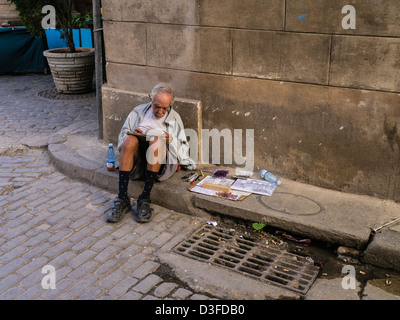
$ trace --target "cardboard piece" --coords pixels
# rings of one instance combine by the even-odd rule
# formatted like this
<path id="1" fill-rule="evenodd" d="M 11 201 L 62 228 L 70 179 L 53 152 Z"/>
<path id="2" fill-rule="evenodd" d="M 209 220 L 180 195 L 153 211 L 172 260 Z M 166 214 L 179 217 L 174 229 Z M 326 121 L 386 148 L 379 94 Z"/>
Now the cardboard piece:
<path id="1" fill-rule="evenodd" d="M 203 189 L 204 188 L 212 190 L 224 192 L 229 192 L 231 187 L 222 185 L 211 183 L 206 183 L 208 182 L 202 184 Z"/>
<path id="2" fill-rule="evenodd" d="M 204 181 L 203 182 L 201 186 L 204 188 L 212 190 L 224 192 L 228 192 L 230 191 L 230 187 L 234 182 L 234 180 L 230 179 L 206 178 L 208 179 Z"/>

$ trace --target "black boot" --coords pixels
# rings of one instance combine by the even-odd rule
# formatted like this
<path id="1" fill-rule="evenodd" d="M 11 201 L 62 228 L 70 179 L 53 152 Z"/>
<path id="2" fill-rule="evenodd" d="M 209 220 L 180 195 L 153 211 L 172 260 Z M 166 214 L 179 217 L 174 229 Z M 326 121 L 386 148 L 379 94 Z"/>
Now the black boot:
<path id="1" fill-rule="evenodd" d="M 107 217 L 107 221 L 109 222 L 113 222 L 113 223 L 121 221 L 124 216 L 127 212 L 131 210 L 131 205 L 129 197 L 124 199 L 116 198 L 114 202 L 113 206 L 110 212 L 108 212 Z"/>
<path id="2" fill-rule="evenodd" d="M 142 223 L 148 222 L 151 218 L 152 216 L 152 212 L 154 209 L 150 207 L 150 203 L 151 203 L 150 199 L 143 199 L 139 198 L 136 205 L 133 209 L 134 212 L 136 217 L 137 222 Z"/>

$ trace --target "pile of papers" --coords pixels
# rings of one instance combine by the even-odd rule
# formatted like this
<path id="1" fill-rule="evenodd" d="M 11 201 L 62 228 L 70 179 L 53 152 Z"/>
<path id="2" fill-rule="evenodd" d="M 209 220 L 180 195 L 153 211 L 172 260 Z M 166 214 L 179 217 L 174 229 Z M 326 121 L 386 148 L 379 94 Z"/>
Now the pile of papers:
<path id="1" fill-rule="evenodd" d="M 230 179 L 226 178 L 222 179 L 214 178 L 210 176 L 206 176 L 206 177 L 193 186 L 189 188 L 190 191 L 202 194 L 219 197 L 235 201 L 242 200 L 253 193 L 263 195 L 271 196 L 277 185 L 264 180 L 248 179 Z"/>

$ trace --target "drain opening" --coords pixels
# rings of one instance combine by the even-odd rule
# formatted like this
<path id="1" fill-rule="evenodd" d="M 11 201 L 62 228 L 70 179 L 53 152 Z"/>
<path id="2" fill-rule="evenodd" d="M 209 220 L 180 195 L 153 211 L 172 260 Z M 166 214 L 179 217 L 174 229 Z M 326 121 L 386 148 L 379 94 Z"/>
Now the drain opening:
<path id="1" fill-rule="evenodd" d="M 290 253 L 283 249 L 266 247 L 257 240 L 250 237 L 237 235 L 232 231 L 214 227 L 209 225 L 205 225 L 193 233 L 191 237 L 175 246 L 173 251 L 184 256 L 220 266 L 267 283 L 283 287 L 301 294 L 306 294 L 318 275 L 319 267 L 315 266 L 304 257 L 293 253 Z"/>

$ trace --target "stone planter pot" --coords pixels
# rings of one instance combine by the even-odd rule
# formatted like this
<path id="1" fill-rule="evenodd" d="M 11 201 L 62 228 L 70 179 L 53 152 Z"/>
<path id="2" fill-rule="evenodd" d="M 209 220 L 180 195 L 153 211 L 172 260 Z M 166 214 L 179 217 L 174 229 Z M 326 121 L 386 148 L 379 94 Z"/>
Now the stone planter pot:
<path id="1" fill-rule="evenodd" d="M 59 92 L 65 94 L 75 94 L 86 93 L 92 91 L 93 75 L 95 66 L 94 53 L 94 48 L 76 48 L 77 52 L 75 53 L 70 53 L 68 48 L 58 48 L 44 51 L 43 54 L 47 59 L 56 87 Z"/>

